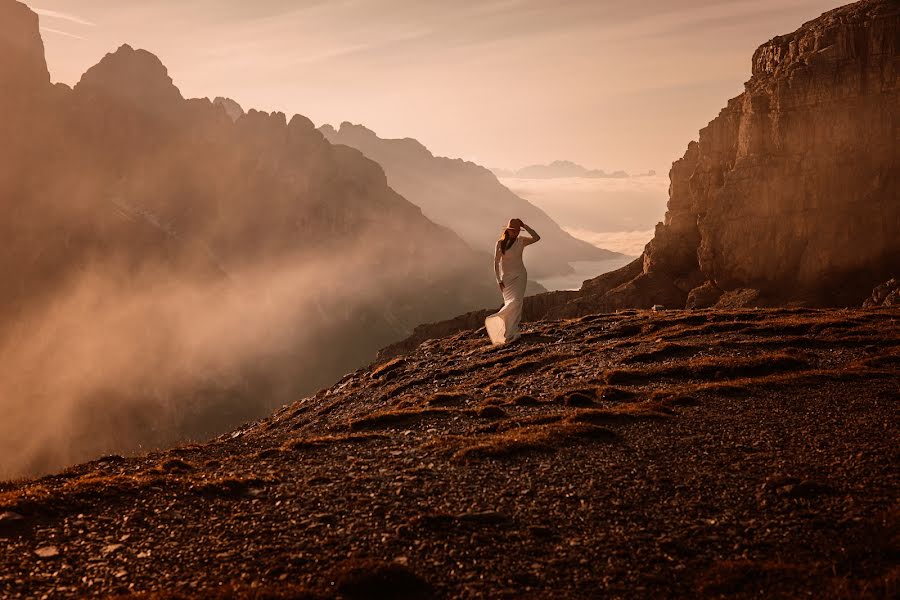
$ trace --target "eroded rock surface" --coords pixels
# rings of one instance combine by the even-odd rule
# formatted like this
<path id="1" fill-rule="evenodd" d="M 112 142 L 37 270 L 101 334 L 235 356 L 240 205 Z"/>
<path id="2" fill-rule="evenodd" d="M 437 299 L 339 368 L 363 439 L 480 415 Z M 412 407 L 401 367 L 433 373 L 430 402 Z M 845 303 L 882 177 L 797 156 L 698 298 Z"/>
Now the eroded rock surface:
<path id="1" fill-rule="evenodd" d="M 830 12 L 789 35 L 777 37 L 757 50 L 753 58 L 753 76 L 744 92 L 700 135 L 701 164 L 690 181 L 700 235 L 699 264 L 703 274 L 724 288 L 753 287 L 774 298 L 808 299 L 813 302 L 858 304 L 864 290 L 888 275 L 900 264 L 900 240 L 895 232 L 900 228 L 900 148 L 897 135 L 900 112 L 900 3 L 884 0 L 861 2 Z"/>
<path id="2" fill-rule="evenodd" d="M 900 306 L 900 281 L 896 277 L 891 279 L 875 287 L 870 297 L 864 302 L 863 306 L 868 308 L 881 307 Z"/>

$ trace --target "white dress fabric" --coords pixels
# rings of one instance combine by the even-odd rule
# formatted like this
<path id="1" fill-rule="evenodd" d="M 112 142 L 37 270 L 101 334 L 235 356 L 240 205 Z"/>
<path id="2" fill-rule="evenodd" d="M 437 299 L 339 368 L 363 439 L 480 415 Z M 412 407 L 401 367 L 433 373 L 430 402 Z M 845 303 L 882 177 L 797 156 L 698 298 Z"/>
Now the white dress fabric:
<path id="1" fill-rule="evenodd" d="M 485 318 L 485 326 L 488 334 L 493 344 L 498 345 L 510 342 L 518 338 L 520 334 L 519 327 L 522 315 L 527 279 L 527 273 L 523 260 L 523 252 L 525 245 L 523 239 L 519 235 L 510 248 L 501 255 L 500 264 L 501 281 L 504 285 L 503 294 L 504 306 L 496 313 Z"/>

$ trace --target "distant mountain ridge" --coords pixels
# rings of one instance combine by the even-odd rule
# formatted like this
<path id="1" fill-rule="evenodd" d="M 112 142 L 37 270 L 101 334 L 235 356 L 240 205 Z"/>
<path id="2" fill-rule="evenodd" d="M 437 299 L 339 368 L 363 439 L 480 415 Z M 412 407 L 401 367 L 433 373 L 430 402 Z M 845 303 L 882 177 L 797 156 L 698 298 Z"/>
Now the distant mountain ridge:
<path id="1" fill-rule="evenodd" d="M 472 162 L 435 156 L 421 143 L 413 139 L 382 139 L 366 127 L 345 122 L 338 129 L 326 124 L 319 129 L 330 142 L 349 146 L 357 149 L 384 168 L 390 186 L 419 207 L 428 218 L 455 231 L 473 248 L 490 252 L 502 229 L 510 218 L 520 218 L 537 230 L 542 237 L 542 243 L 529 249 L 528 268 L 532 279 L 571 272 L 570 262 L 608 259 L 622 257 L 618 253 L 600 249 L 565 232 L 543 211 L 503 186 L 491 171 Z"/>
<path id="2" fill-rule="evenodd" d="M 590 169 L 569 160 L 557 160 L 549 164 L 543 165 L 531 165 L 515 170 L 495 168 L 490 170 L 498 177 L 505 178 L 543 179 L 570 178 L 606 179 L 625 179 L 633 176 L 622 170 L 610 172 L 598 169 Z M 644 174 L 635 175 L 635 177 L 648 176 L 656 176 L 654 169 Z"/>

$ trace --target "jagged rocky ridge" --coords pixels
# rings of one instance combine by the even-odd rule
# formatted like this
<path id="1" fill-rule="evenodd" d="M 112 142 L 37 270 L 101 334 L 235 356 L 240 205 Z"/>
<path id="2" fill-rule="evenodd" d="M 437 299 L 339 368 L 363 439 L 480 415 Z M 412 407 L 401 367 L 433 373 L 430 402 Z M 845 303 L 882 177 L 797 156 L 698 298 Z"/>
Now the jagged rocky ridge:
<path id="1" fill-rule="evenodd" d="M 382 139 L 366 127 L 345 122 L 337 129 L 327 124 L 319 129 L 333 143 L 354 147 L 384 167 L 390 186 L 420 207 L 428 218 L 455 231 L 472 247 L 492 252 L 494 242 L 510 218 L 520 218 L 537 230 L 542 236 L 542 244 L 529 249 L 529 274 L 532 279 L 573 272 L 569 262 L 621 258 L 620 254 L 599 248 L 569 235 L 545 213 L 501 184 L 490 170 L 468 161 L 435 156 L 416 139 Z M 490 277 L 490 264 L 486 269 Z"/>
<path id="2" fill-rule="evenodd" d="M 330 144 L 306 117 L 251 111 L 232 121 L 227 108 L 203 99 L 184 99 L 160 61 L 149 52 L 123 46 L 86 72 L 75 88 L 51 84 L 36 15 L 20 2 L 0 0 L 0 218 L 2 293 L 0 300 L 0 396 L 4 399 L 0 438 L 17 449 L 2 453 L 0 473 L 40 470 L 105 452 L 215 434 L 260 415 L 371 360 L 378 347 L 409 334 L 413 326 L 499 301 L 489 270 L 490 254 L 473 252 L 458 236 L 426 219 L 419 210 L 389 187 L 382 169 L 355 149 Z"/>
<path id="3" fill-rule="evenodd" d="M 330 387 L 212 442 L 127 459 L 113 455 L 43 479 L 0 484 L 0 596 L 7 598 L 110 596 L 139 599 L 380 598 L 760 598 L 879 599 L 896 597 L 900 535 L 898 448 L 887 441 L 900 437 L 897 378 L 900 361 L 900 309 L 838 310 L 790 309 L 671 311 L 629 311 L 530 325 L 519 343 L 494 349 L 474 330 L 424 344 L 407 356 L 360 369 Z"/>
<path id="4" fill-rule="evenodd" d="M 801 304 L 816 306 L 860 306 L 876 285 L 896 275 L 900 259 L 900 151 L 897 134 L 900 121 L 900 3 L 889 0 L 866 0 L 827 12 L 792 33 L 772 39 L 753 53 L 751 76 L 744 93 L 730 101 L 672 168 L 668 212 L 640 258 L 619 270 L 585 282 L 579 292 L 556 292 L 526 299 L 525 320 L 561 318 L 626 308 L 648 308 L 658 304 L 670 308 L 758 306 Z M 382 352 L 384 356 L 402 353 L 426 339 L 481 325 L 486 310 L 418 328 L 411 338 Z"/>

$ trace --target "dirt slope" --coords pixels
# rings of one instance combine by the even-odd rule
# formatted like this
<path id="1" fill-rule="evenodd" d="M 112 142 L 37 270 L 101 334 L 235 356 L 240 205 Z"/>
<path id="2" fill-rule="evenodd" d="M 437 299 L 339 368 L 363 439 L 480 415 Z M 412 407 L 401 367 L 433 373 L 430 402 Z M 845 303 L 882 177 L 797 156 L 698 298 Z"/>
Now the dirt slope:
<path id="1" fill-rule="evenodd" d="M 0 484 L 0 598 L 147 593 L 139 597 L 360 598 L 809 597 L 891 597 L 899 584 L 900 413 L 900 309 L 871 310 L 634 311 L 534 324 L 521 342 L 498 350 L 487 346 L 481 332 L 467 332 L 426 343 L 408 356 L 353 373 L 334 386 L 209 444 L 130 459 L 112 457 L 39 480 Z"/>

